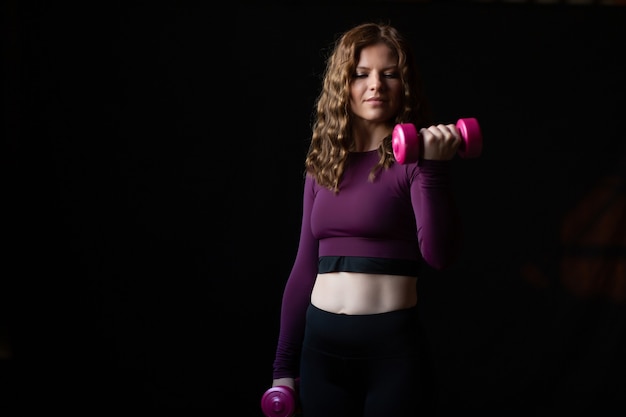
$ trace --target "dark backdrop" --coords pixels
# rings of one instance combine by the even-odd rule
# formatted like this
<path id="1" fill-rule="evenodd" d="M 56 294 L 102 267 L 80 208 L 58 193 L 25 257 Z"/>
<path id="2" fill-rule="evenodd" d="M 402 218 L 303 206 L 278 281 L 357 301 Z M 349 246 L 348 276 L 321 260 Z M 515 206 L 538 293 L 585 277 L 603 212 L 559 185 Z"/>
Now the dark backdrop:
<path id="1" fill-rule="evenodd" d="M 259 399 L 271 383 L 271 366 L 277 336 L 281 293 L 296 251 L 299 230 L 303 160 L 325 55 L 337 33 L 365 20 L 385 20 L 399 27 L 414 43 L 437 121 L 454 122 L 460 117 L 477 117 L 484 132 L 484 152 L 478 159 L 454 161 L 454 185 L 467 230 L 463 258 L 447 272 L 428 271 L 420 281 L 420 310 L 431 353 L 432 381 L 439 416 L 469 411 L 506 415 L 602 415 L 607 408 L 624 408 L 626 268 L 626 154 L 623 125 L 626 85 L 623 52 L 626 8 L 619 6 L 482 2 L 374 2 L 357 5 L 239 5 L 232 11 L 186 2 L 67 5 L 11 1 L 3 5 L 5 92 L 3 151 L 6 268 L 1 287 L 2 317 L 8 355 L 2 362 L 2 388 L 6 406 L 46 406 L 51 410 L 137 410 L 198 408 L 210 413 L 261 417 Z"/>

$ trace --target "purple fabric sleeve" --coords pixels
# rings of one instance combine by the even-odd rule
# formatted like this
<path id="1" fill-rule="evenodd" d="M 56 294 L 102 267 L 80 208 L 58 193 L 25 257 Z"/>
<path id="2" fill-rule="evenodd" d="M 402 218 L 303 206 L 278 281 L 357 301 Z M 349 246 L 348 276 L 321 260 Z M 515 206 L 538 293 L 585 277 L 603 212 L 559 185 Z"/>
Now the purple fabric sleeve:
<path id="1" fill-rule="evenodd" d="M 304 332 L 306 311 L 308 307 L 313 286 L 317 275 L 318 265 L 318 240 L 312 235 L 310 218 L 314 197 L 314 181 L 308 174 L 305 181 L 305 187 L 303 195 L 303 209 L 301 230 L 298 249 L 295 261 L 285 287 L 282 300 L 280 327 L 278 342 L 273 368 L 273 379 L 288 377 L 294 378 L 298 376 L 300 351 Z"/>
<path id="2" fill-rule="evenodd" d="M 411 198 L 416 219 L 418 238 L 421 253 L 424 260 L 433 268 L 441 270 L 451 265 L 459 255 L 462 235 L 462 225 L 460 215 L 453 196 L 450 181 L 450 161 L 419 160 L 420 180 L 412 182 L 411 189 Z"/>

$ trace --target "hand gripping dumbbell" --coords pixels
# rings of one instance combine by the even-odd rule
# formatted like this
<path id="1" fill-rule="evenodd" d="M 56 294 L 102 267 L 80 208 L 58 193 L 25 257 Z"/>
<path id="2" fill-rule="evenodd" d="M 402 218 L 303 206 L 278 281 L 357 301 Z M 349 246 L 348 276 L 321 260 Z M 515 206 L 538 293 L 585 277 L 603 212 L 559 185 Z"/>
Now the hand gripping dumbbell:
<path id="1" fill-rule="evenodd" d="M 297 392 L 288 386 L 276 386 L 267 390 L 263 395 L 261 401 L 261 406 L 263 413 L 266 417 L 294 417 L 298 415 L 299 411 L 297 396 Z M 298 381 L 296 380 L 296 390 Z"/>
<path id="2" fill-rule="evenodd" d="M 392 148 L 397 162 L 401 164 L 410 163 L 417 161 L 420 155 L 420 139 L 417 131 L 415 125 L 408 123 L 395 125 L 392 134 Z M 477 157 L 481 154 L 483 141 L 480 126 L 475 118 L 462 118 L 457 121 L 456 126 L 460 132 L 463 140 L 457 152 L 463 158 L 472 158 Z"/>

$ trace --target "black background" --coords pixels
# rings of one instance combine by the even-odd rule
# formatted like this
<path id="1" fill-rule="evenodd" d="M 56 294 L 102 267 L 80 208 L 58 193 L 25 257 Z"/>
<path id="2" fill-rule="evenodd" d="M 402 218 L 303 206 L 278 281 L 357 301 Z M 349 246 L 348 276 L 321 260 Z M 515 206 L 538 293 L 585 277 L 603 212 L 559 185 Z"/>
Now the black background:
<path id="1" fill-rule="evenodd" d="M 619 6 L 477 2 L 364 2 L 359 4 L 305 5 L 258 3 L 220 9 L 199 2 L 59 4 L 9 1 L 3 7 L 4 103 L 3 170 L 6 217 L 1 319 L 10 353 L 2 362 L 2 389 L 5 407 L 43 406 L 56 411 L 200 409 L 211 415 L 261 416 L 260 397 L 270 385 L 282 290 L 296 252 L 299 228 L 303 161 L 326 52 L 338 33 L 365 20 L 390 21 L 414 43 L 437 121 L 454 122 L 461 117 L 477 117 L 484 134 L 484 154 L 473 160 L 454 159 L 454 186 L 467 229 L 463 258 L 447 272 L 428 272 L 420 281 L 420 310 L 431 350 L 439 416 L 471 411 L 493 414 L 597 416 L 610 408 L 624 409 L 626 266 L 626 151 L 624 143 L 626 8 Z"/>

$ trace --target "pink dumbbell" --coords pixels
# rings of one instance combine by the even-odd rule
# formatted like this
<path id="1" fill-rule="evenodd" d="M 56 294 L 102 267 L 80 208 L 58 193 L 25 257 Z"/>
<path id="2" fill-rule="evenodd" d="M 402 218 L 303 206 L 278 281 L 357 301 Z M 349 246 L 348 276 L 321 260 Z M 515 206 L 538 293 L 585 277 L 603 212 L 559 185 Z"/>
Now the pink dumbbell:
<path id="1" fill-rule="evenodd" d="M 415 126 L 409 123 L 395 125 L 392 134 L 392 147 L 396 161 L 402 164 L 409 163 L 417 161 L 420 155 L 420 140 Z M 482 151 L 482 143 L 483 143 L 481 130 L 477 120 L 474 118 L 462 118 L 457 121 L 456 126 L 460 131 L 463 141 L 457 153 L 463 158 L 471 158 L 478 157 Z"/>
<path id="2" fill-rule="evenodd" d="M 296 416 L 297 406 L 296 392 L 288 386 L 276 386 L 267 390 L 262 397 L 261 404 L 262 411 L 266 417 L 292 417 Z"/>

